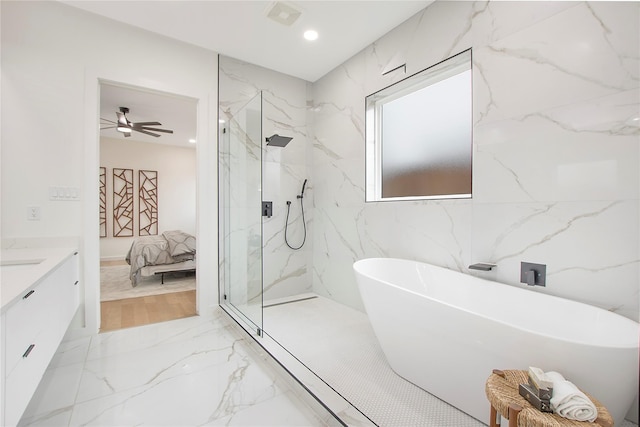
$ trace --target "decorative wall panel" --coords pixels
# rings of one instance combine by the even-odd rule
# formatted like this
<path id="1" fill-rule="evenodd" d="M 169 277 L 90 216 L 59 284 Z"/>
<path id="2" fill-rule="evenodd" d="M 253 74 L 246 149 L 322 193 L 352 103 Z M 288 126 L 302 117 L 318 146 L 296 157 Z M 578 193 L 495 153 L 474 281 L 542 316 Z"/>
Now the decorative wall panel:
<path id="1" fill-rule="evenodd" d="M 99 209 L 100 231 L 99 237 L 107 237 L 106 209 L 106 167 L 99 167 L 99 178 L 100 182 L 99 191 Z"/>
<path id="2" fill-rule="evenodd" d="M 139 210 L 138 223 L 140 236 L 153 235 L 158 235 L 158 200 L 157 196 L 158 184 L 158 171 L 139 170 Z"/>
<path id="3" fill-rule="evenodd" d="M 127 169 L 113 168 L 113 237 L 133 237 L 133 169 Z"/>

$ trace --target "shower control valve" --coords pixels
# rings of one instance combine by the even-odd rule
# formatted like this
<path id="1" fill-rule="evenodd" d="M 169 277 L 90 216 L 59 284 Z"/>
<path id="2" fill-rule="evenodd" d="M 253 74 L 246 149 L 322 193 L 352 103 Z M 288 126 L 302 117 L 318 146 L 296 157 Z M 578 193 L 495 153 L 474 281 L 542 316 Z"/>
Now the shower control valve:
<path id="1" fill-rule="evenodd" d="M 269 218 L 272 216 L 273 208 L 273 202 L 271 201 L 263 201 L 262 204 L 262 216 Z"/>

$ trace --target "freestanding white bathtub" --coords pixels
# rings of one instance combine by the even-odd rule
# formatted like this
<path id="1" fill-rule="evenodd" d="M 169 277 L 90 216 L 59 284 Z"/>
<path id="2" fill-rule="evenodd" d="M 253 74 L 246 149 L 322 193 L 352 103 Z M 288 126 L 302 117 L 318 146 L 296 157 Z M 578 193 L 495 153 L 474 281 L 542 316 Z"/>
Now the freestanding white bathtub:
<path id="1" fill-rule="evenodd" d="M 485 423 L 489 421 L 489 404 L 485 395 L 485 382 L 493 369 L 527 369 L 531 365 L 547 371 L 556 371 L 604 404 L 618 423 L 622 421 L 638 391 L 638 342 L 639 324 L 622 316 L 585 304 L 487 280 L 423 263 L 398 259 L 376 258 L 357 261 L 353 266 L 365 308 L 377 338 L 392 369 L 400 376 Z"/>

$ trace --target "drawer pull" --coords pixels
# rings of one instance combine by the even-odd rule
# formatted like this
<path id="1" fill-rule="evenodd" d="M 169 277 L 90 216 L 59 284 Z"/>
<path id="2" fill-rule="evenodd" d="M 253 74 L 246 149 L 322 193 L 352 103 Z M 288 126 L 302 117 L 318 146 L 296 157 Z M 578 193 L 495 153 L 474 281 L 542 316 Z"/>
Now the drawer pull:
<path id="1" fill-rule="evenodd" d="M 78 284 L 79 282 L 80 281 L 75 281 L 74 286 Z"/>
<path id="2" fill-rule="evenodd" d="M 26 299 L 32 295 L 35 291 L 36 290 L 33 290 L 29 291 L 25 296 L 24 294 L 23 299 Z"/>
<path id="3" fill-rule="evenodd" d="M 22 357 L 24 358 L 28 357 L 32 350 L 34 349 L 35 345 L 36 344 L 31 344 L 25 352 Z"/>

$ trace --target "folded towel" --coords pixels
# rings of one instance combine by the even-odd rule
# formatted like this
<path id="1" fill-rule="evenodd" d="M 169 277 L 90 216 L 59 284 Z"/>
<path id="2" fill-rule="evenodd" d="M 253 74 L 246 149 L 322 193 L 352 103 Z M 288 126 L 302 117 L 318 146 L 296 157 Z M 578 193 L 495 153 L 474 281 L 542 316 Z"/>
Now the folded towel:
<path id="1" fill-rule="evenodd" d="M 561 374 L 552 371 L 545 374 L 549 380 L 553 382 L 553 394 L 550 403 L 552 410 L 557 414 L 568 419 L 592 422 L 596 420 L 598 414 L 597 409 L 591 400 L 572 383 L 564 378 Z"/>

